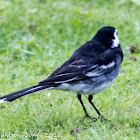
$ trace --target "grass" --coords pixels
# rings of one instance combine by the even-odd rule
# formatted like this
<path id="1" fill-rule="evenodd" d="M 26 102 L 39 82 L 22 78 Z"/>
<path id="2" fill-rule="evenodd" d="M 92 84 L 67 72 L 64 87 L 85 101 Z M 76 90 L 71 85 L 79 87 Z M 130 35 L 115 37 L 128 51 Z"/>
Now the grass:
<path id="1" fill-rule="evenodd" d="M 138 140 L 140 137 L 140 100 L 139 96 L 140 90 L 140 57 L 139 53 L 134 55 L 138 61 L 130 60 L 132 54 L 126 49 L 126 46 L 135 45 L 140 45 L 140 13 L 139 15 L 140 4 L 138 0 L 110 0 L 106 1 L 100 0 L 76 0 L 64 0 L 66 1 L 58 0 L 57 1 L 51 0 L 0 0 L 0 96 L 31 86 L 42 80 L 54 71 L 58 67 L 69 58 L 74 51 L 80 46 L 93 37 L 98 29 L 104 26 L 113 26 L 117 28 L 119 33 L 119 36 L 124 54 L 124 60 L 119 75 L 113 84 L 107 89 L 101 93 L 96 95 L 93 100 L 95 104 L 105 117 L 112 120 L 112 122 L 107 122 L 100 120 L 96 122 L 93 122 L 89 119 L 84 119 L 84 113 L 79 102 L 76 98 L 76 94 L 71 92 L 66 92 L 54 90 L 44 91 L 17 99 L 13 102 L 9 103 L 0 104 L 0 127 L 1 139 L 30 139 L 28 140 L 60 139 L 64 140 L 68 139 L 101 140 L 99 139 L 120 140 Z M 87 100 L 87 96 L 82 97 L 91 116 L 98 117 L 89 104 Z M 80 132 L 75 135 L 70 134 L 70 130 L 81 127 Z M 55 138 L 55 132 L 57 135 Z"/>

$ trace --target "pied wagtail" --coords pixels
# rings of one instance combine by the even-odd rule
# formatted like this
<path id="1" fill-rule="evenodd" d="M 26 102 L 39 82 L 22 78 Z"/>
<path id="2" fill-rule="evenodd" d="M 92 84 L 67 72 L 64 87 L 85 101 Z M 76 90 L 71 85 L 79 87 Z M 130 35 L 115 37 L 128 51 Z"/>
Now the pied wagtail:
<path id="1" fill-rule="evenodd" d="M 89 95 L 88 99 L 90 103 L 96 111 L 99 116 L 102 117 L 102 116 L 95 106 L 92 101 L 93 95 L 102 91 L 108 87 L 114 80 L 118 74 L 123 58 L 123 54 L 120 45 L 119 39 L 117 35 L 117 30 L 113 27 L 102 27 L 91 40 L 87 42 L 74 52 L 70 58 L 61 66 L 52 73 L 48 78 L 43 81 L 39 82 L 37 85 L 18 91 L 2 97 L 0 99 L 0 103 L 8 101 L 12 101 L 22 96 L 39 91 L 46 89 L 54 89 L 77 92 L 77 97 L 79 100 L 87 117 L 89 117 L 89 116 L 83 103 L 81 97 L 82 94 L 87 94 Z"/>

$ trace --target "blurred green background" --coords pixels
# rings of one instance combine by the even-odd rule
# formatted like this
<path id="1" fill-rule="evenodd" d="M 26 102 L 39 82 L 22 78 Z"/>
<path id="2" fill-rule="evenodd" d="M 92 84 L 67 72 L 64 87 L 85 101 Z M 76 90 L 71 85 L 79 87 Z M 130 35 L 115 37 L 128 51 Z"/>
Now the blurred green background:
<path id="1" fill-rule="evenodd" d="M 124 54 L 124 60 L 119 75 L 113 84 L 106 90 L 94 97 L 95 104 L 102 113 L 107 118 L 112 120 L 112 122 L 105 122 L 100 120 L 95 123 L 92 120 L 84 119 L 84 113 L 74 93 L 54 90 L 48 91 L 44 91 L 21 98 L 13 102 L 9 103 L 0 104 L 0 137 L 3 139 L 59 139 L 75 139 L 98 140 L 102 139 L 117 140 L 127 140 L 131 139 L 138 140 L 140 137 L 140 100 L 139 96 L 140 90 L 140 10 L 140 0 L 64 0 L 0 0 L 0 96 L 31 86 L 44 79 L 69 58 L 74 51 L 87 41 L 93 37 L 98 29 L 104 26 L 114 26 L 118 31 L 121 44 Z M 84 96 L 83 99 L 91 116 L 97 117 L 96 113 L 87 101 L 87 96 Z M 81 130 L 74 135 L 70 133 L 71 129 L 75 129 L 81 126 Z M 4 136 L 5 132 L 7 134 L 19 134 L 19 136 Z M 29 134 L 34 134 L 34 136 L 29 136 Z M 37 134 L 41 134 L 42 136 L 37 136 Z M 55 138 L 55 133 L 58 134 Z"/>

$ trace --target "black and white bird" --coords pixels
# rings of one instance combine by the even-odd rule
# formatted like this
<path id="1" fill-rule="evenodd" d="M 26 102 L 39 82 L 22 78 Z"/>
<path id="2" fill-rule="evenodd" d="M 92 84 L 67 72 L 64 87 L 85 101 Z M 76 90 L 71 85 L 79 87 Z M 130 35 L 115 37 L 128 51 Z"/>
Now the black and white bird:
<path id="1" fill-rule="evenodd" d="M 99 112 L 95 106 L 92 101 L 93 95 L 94 95 L 102 91 L 108 87 L 114 80 L 117 76 L 123 59 L 123 52 L 122 52 L 119 39 L 117 35 L 117 30 L 113 27 L 104 27 L 100 29 L 99 29 L 95 36 L 91 40 L 87 42 L 74 52 L 70 58 L 61 66 L 52 73 L 48 78 L 43 81 L 39 82 L 37 85 L 18 91 L 2 97 L 0 99 L 0 103 L 7 102 L 5 101 L 10 101 L 10 102 L 22 96 L 26 95 L 46 89 L 47 90 L 51 89 L 55 89 L 69 91 L 73 91 L 77 93 L 77 97 L 79 100 L 87 117 L 89 117 L 89 116 L 83 103 L 81 97 L 82 94 L 87 94 L 89 95 L 88 99 L 90 103 L 96 111 L 99 116 L 102 117 L 101 113 Z"/>

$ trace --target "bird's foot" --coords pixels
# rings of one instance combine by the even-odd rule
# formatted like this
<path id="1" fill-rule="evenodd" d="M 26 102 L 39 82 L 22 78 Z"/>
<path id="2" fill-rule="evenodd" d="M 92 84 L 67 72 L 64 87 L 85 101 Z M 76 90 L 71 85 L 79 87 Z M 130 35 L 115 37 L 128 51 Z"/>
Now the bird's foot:
<path id="1" fill-rule="evenodd" d="M 97 120 L 98 119 L 90 116 L 88 115 L 90 114 L 86 114 L 85 118 L 89 118 L 93 120 L 93 122 L 96 122 Z"/>
<path id="2" fill-rule="evenodd" d="M 105 117 L 101 115 L 99 116 L 97 117 L 99 118 L 92 117 L 88 114 L 86 114 L 84 118 L 88 118 L 92 120 L 92 122 L 95 122 L 99 119 L 104 119 L 102 120 L 110 122 L 112 121 L 105 118 Z"/>
<path id="3" fill-rule="evenodd" d="M 107 119 L 102 115 L 101 115 L 97 118 L 99 119 L 103 119 L 103 120 L 111 122 L 112 121 Z"/>

